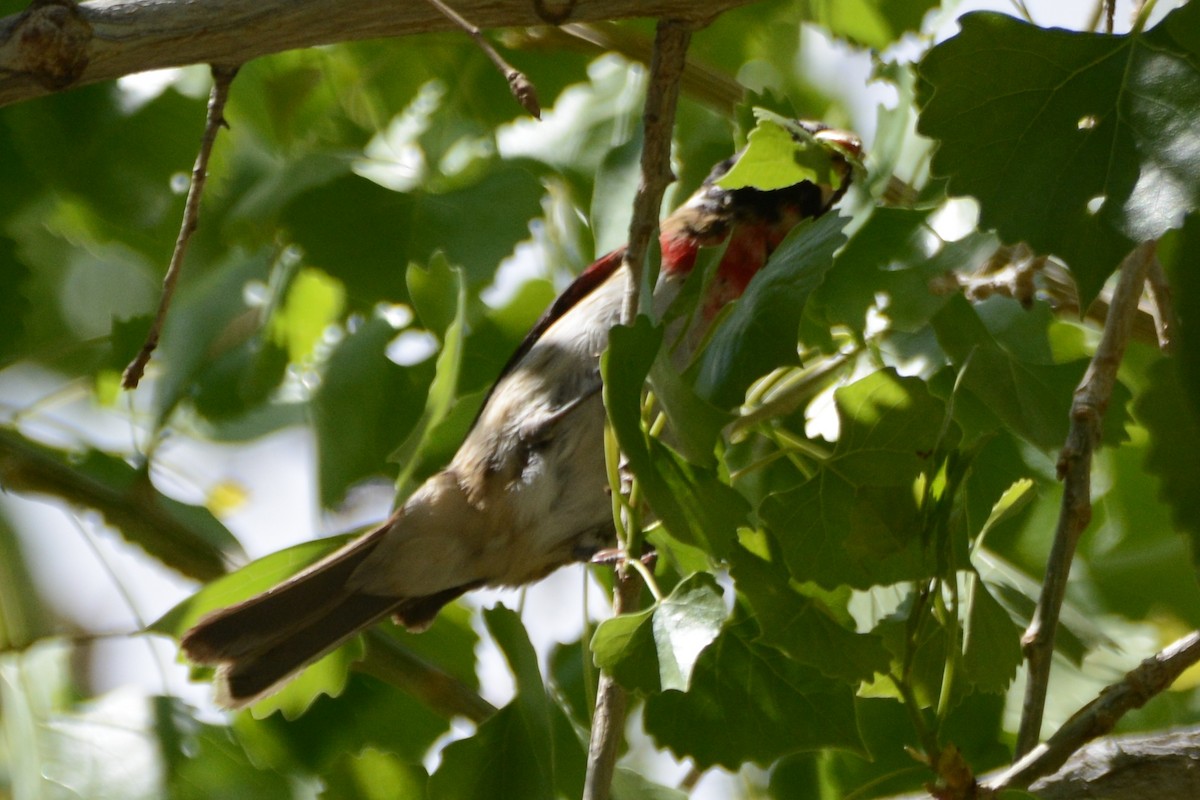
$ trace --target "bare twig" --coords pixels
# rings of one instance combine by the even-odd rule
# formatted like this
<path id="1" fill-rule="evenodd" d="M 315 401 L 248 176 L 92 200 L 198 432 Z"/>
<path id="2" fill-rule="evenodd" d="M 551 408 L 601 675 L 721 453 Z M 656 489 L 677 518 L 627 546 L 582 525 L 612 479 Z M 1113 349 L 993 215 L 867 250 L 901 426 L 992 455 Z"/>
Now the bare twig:
<path id="1" fill-rule="evenodd" d="M 645 105 L 641 179 L 634 202 L 628 245 L 622 264 L 629 272 L 622 319 L 628 325 L 636 316 L 645 254 L 657 225 L 659 210 L 666 187 L 674 178 L 670 168 L 670 147 L 680 80 L 693 27 L 691 23 L 665 18 L 658 23 Z M 608 672 L 601 674 L 593 717 L 583 798 L 587 800 L 608 800 L 616 759 L 623 736 L 628 697 L 624 690 Z M 614 616 L 636 609 L 640 597 L 641 579 L 626 564 L 617 569 L 613 605 Z M 640 554 L 631 552 L 628 558 L 637 558 Z"/>
<path id="2" fill-rule="evenodd" d="M 1192 632 L 1143 662 L 1124 676 L 1122 681 L 1106 688 L 1092 701 L 1079 710 L 1044 743 L 1034 748 L 1006 771 L 988 781 L 986 787 L 995 791 L 1026 788 L 1039 778 L 1055 773 L 1084 744 L 1108 733 L 1125 713 L 1142 706 L 1150 699 L 1168 688 L 1182 672 L 1200 660 L 1200 632 Z"/>
<path id="3" fill-rule="evenodd" d="M 1091 517 L 1090 472 L 1093 452 L 1100 442 L 1101 424 L 1116 381 L 1116 374 L 1128 341 L 1133 317 L 1144 285 L 1146 272 L 1155 252 L 1155 241 L 1137 246 L 1123 261 L 1100 342 L 1085 374 L 1074 395 L 1068 437 L 1058 461 L 1058 474 L 1064 485 L 1060 514 L 1040 597 L 1032 620 L 1022 640 L 1024 654 L 1028 662 L 1028 677 L 1016 749 L 1018 759 L 1030 752 L 1037 743 L 1042 722 L 1057 623 L 1076 546 Z"/>
<path id="4" fill-rule="evenodd" d="M 627 693 L 607 671 L 600 675 L 592 723 L 583 800 L 607 800 L 610 794 L 615 765 L 620 745 L 623 740 L 628 698 Z M 638 607 L 642 582 L 629 566 L 624 564 L 616 569 L 613 606 L 614 616 L 634 611 Z"/>
<path id="5" fill-rule="evenodd" d="M 441 0 L 426 0 L 434 7 L 466 32 L 498 69 L 508 82 L 510 90 L 517 102 L 534 118 L 541 120 L 541 110 L 535 87 L 531 81 L 520 71 L 507 62 L 491 44 L 483 37 L 480 28 L 470 22 Z"/>
<path id="6" fill-rule="evenodd" d="M 198 225 L 200 201 L 206 181 L 208 164 L 219 129 L 228 126 L 222 114 L 228 98 L 230 86 L 238 70 L 239 66 L 222 66 L 214 64 L 212 68 L 213 84 L 208 105 L 204 132 L 193 170 L 184 208 L 182 223 L 164 280 L 160 303 L 142 348 L 125 370 L 122 379 L 124 389 L 134 389 L 139 384 L 147 364 L 158 343 L 175 290 L 189 241 Z"/>
<path id="7" fill-rule="evenodd" d="M 644 111 L 644 136 L 641 160 L 641 179 L 634 201 L 628 244 L 622 261 L 629 277 L 622 318 L 626 324 L 631 323 L 638 310 L 638 299 L 646 253 L 658 222 L 659 211 L 666 188 L 675 178 L 670 166 L 671 141 L 681 77 L 691 36 L 692 24 L 684 21 L 665 19 L 658 23 Z"/>
<path id="8" fill-rule="evenodd" d="M 609 22 L 581 23 L 572 22 L 557 28 L 541 27 L 510 29 L 503 33 L 503 42 L 515 49 L 554 51 L 572 50 L 590 53 L 617 52 L 632 61 L 649 64 L 653 53 L 653 40 L 641 30 Z M 690 57 L 685 66 L 681 81 L 681 90 L 687 96 L 711 107 L 723 115 L 732 116 L 737 105 L 745 98 L 745 89 L 725 71 Z"/>
<path id="9" fill-rule="evenodd" d="M 0 17 L 0 106 L 145 70 L 194 64 L 242 63 L 267 54 L 346 41 L 392 37 L 456 29 L 453 23 L 427 3 L 406 3 L 393 0 L 363 0 L 333 4 L 325 0 L 171 0 L 93 0 L 83 3 L 35 4 L 21 13 Z M 590 0 L 569 8 L 572 23 L 650 17 L 703 20 L 752 0 Z M 457 10 L 484 29 L 543 25 L 545 21 L 531 0 L 454 0 Z"/>

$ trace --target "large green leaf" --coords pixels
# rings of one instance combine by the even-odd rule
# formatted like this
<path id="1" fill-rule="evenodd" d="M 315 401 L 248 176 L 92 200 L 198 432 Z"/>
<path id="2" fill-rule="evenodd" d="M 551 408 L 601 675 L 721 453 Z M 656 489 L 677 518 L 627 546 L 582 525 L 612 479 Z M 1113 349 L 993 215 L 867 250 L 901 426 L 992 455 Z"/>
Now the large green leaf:
<path id="1" fill-rule="evenodd" d="M 1044 327 L 1039 328 L 1027 325 L 1014 336 L 1011 331 L 1007 336 L 1009 347 L 1005 347 L 991 334 L 978 312 L 963 297 L 955 296 L 933 317 L 932 325 L 941 346 L 959 371 L 960 391 L 982 404 L 1006 427 L 1035 445 L 1047 450 L 1062 446 L 1068 431 L 1073 393 L 1083 376 L 1087 362 L 1053 363 Z M 1116 444 L 1124 439 L 1129 391 L 1118 383 L 1102 423 L 1105 442 Z M 1024 352 L 1013 350 L 1019 346 Z"/>
<path id="2" fill-rule="evenodd" d="M 1154 29 L 1115 36 L 1041 28 L 995 13 L 972 13 L 961 18 L 962 32 L 929 51 L 919 68 L 927 84 L 919 131 L 939 141 L 932 166 L 936 174 L 950 177 L 950 193 L 974 195 L 980 201 L 980 226 L 995 229 L 1006 242 L 1028 242 L 1037 252 L 1061 256 L 1073 270 L 1085 309 L 1133 243 L 1158 237 L 1181 222 L 1182 214 L 1200 201 L 1200 138 L 1194 122 L 1200 91 L 1200 5 L 1191 2 L 1170 13 Z"/>
<path id="3" fill-rule="evenodd" d="M 851 688 L 823 677 L 815 669 L 797 664 L 773 648 L 752 642 L 753 626 L 743 623 L 727 630 L 699 656 L 688 692 L 672 690 L 648 698 L 645 711 L 645 727 L 660 745 L 668 748 L 679 757 L 692 757 L 701 768 L 717 765 L 735 769 L 747 760 L 764 765 L 792 751 L 827 747 L 863 751 Z"/>
<path id="4" fill-rule="evenodd" d="M 928 549 L 913 491 L 918 474 L 935 471 L 930 459 L 937 449 L 945 415 L 944 405 L 930 394 L 919 379 L 900 377 L 890 370 L 882 370 L 836 391 L 835 398 L 841 431 L 833 452 L 819 467 L 815 475 L 795 489 L 774 494 L 762 506 L 759 513 L 780 544 L 793 578 L 833 588 L 843 583 L 860 589 L 930 575 L 932 550 Z"/>
<path id="5" fill-rule="evenodd" d="M 555 735 L 556 719 L 564 714 L 547 696 L 541 677 L 536 654 L 516 614 L 501 606 L 484 612 L 485 621 L 507 659 L 517 682 L 517 695 L 512 702 L 481 724 L 473 737 L 450 744 L 443 752 L 441 765 L 429 781 L 429 796 L 432 800 L 469 799 L 485 796 L 510 797 L 552 800 L 559 792 L 576 797 L 582 788 L 583 770 L 569 766 L 582 764 L 584 753 L 581 743 Z M 564 786 L 563 781 L 568 775 L 573 776 L 569 786 Z"/>
<path id="6" fill-rule="evenodd" d="M 824 675 L 854 684 L 888 668 L 889 657 L 880 640 L 871 634 L 860 634 L 842 625 L 818 599 L 804 594 L 791 585 L 786 570 L 739 547 L 734 550 L 731 571 L 738 589 L 754 611 L 756 622 L 762 631 L 761 641 L 775 647 L 799 663 L 814 667 Z"/>
<path id="7" fill-rule="evenodd" d="M 829 214 L 817 220 L 798 224 L 772 254 L 765 267 L 754 276 L 742 297 L 733 304 L 732 311 L 720 322 L 695 366 L 694 380 L 700 396 L 720 407 L 727 408 L 740 403 L 748 385 L 775 367 L 798 364 L 797 343 L 800 319 L 809 296 L 820 283 L 831 266 L 834 251 L 846 241 L 842 231 L 847 219 Z"/>

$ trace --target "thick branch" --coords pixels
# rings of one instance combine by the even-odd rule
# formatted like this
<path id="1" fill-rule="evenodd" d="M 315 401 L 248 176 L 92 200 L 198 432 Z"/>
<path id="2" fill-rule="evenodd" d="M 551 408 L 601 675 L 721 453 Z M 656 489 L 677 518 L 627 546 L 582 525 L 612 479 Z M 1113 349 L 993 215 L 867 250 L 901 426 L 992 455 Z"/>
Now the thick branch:
<path id="1" fill-rule="evenodd" d="M 1147 242 L 1135 248 L 1123 262 L 1100 343 L 1074 396 L 1068 437 L 1058 461 L 1059 477 L 1065 482 L 1060 515 L 1037 608 L 1023 639 L 1023 646 L 1029 669 L 1016 750 L 1018 758 L 1030 752 L 1037 743 L 1042 721 L 1057 625 L 1076 545 L 1091 519 L 1090 485 L 1092 456 L 1100 441 L 1102 421 L 1115 385 L 1117 371 L 1123 356 L 1150 262 L 1154 259 L 1155 242 Z"/>
<path id="2" fill-rule="evenodd" d="M 96 0 L 75 6 L 70 0 L 39 0 L 22 13 L 0 19 L 0 106 L 145 70 L 201 63 L 239 64 L 267 54 L 346 41 L 455 30 L 456 25 L 428 3 L 399 0 L 204 0 Z M 547 3 L 547 10 L 567 12 L 561 21 L 580 22 L 655 16 L 695 20 L 711 18 L 728 8 L 746 4 L 752 0 L 576 0 L 570 3 Z M 537 4 L 528 0 L 456 0 L 455 9 L 483 29 L 547 24 Z"/>
<path id="3" fill-rule="evenodd" d="M 1039 778 L 1056 772 L 1084 744 L 1109 732 L 1124 714 L 1145 704 L 1148 700 L 1166 689 L 1188 668 L 1200 660 L 1200 632 L 1193 632 L 1146 660 L 1127 674 L 1121 682 L 1108 687 L 1095 699 L 1082 708 L 1044 743 L 1040 745 L 1006 771 L 987 783 L 988 788 L 998 791 L 1010 788 L 1024 789 Z"/>

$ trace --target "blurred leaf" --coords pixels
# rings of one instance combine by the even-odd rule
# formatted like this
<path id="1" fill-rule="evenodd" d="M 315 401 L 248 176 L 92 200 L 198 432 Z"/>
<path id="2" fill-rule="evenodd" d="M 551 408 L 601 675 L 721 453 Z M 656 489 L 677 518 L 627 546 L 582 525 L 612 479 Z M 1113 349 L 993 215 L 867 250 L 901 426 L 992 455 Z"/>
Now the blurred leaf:
<path id="1" fill-rule="evenodd" d="M 285 349 L 289 363 L 296 363 L 308 358 L 330 324 L 340 319 L 345 299 L 345 292 L 340 283 L 320 270 L 312 267 L 307 267 L 299 270 L 287 288 L 285 300 L 270 318 L 273 342 Z"/>
<path id="2" fill-rule="evenodd" d="M 833 267 L 812 294 L 811 304 L 829 325 L 841 323 L 860 331 L 864 328 L 867 309 L 875 303 L 876 293 L 884 289 L 891 280 L 890 269 L 897 263 L 908 264 L 923 257 L 922 236 L 930 211 L 926 209 L 907 209 L 882 207 L 874 209 L 862 226 L 852 233 L 844 248 L 835 257 Z"/>
<path id="3" fill-rule="evenodd" d="M 30 277 L 30 270 L 19 260 L 12 240 L 0 234 L 0 366 L 6 365 L 18 356 L 20 343 L 25 331 L 25 317 L 31 306 L 25 294 L 25 285 Z"/>
<path id="4" fill-rule="evenodd" d="M 19 539 L 4 516 L 0 514 L 0 652 L 24 649 L 50 632 L 49 620 L 33 581 Z"/>
<path id="5" fill-rule="evenodd" d="M 276 772 L 261 769 L 250 760 L 230 729 L 201 722 L 194 717 L 186 706 L 175 698 L 157 697 L 151 699 L 152 726 L 165 771 L 161 796 L 176 800 L 202 800 L 213 797 L 292 796 L 287 777 Z M 131 760 L 132 753 L 117 754 L 109 750 L 110 756 L 120 760 Z"/>
<path id="6" fill-rule="evenodd" d="M 860 634 L 841 625 L 820 601 L 802 593 L 790 584 L 785 570 L 738 547 L 733 552 L 730 569 L 738 590 L 745 598 L 754 612 L 754 618 L 762 633 L 759 641 L 775 647 L 798 663 L 817 668 L 823 675 L 853 684 L 887 670 L 890 657 L 877 636 Z"/>
<path id="7" fill-rule="evenodd" d="M 651 696 L 645 704 L 645 727 L 657 743 L 681 757 L 691 757 L 702 769 L 716 765 L 735 768 L 748 760 L 765 766 L 786 753 L 825 746 L 862 752 L 851 688 L 821 677 L 814 669 L 797 664 L 774 649 L 753 643 L 744 624 L 727 629 L 699 656 L 688 692 L 672 690 Z"/>
<path id="8" fill-rule="evenodd" d="M 383 318 L 372 318 L 361 325 L 341 342 L 330 358 L 320 387 L 312 400 L 313 420 L 317 440 L 319 495 L 323 507 L 336 507 L 350 486 L 367 477 L 393 471 L 387 463 L 387 458 L 420 417 L 426 404 L 426 390 L 434 370 L 427 362 L 408 368 L 399 367 L 387 358 L 385 350 L 397 331 Z"/>
<path id="9" fill-rule="evenodd" d="M 431 321 L 444 322 L 441 348 L 436 359 L 435 374 L 428 390 L 423 413 L 398 449 L 389 456 L 389 460 L 400 464 L 400 472 L 396 482 L 399 497 L 407 497 L 415 487 L 412 477 L 419 464 L 418 457 L 432 431 L 448 417 L 452 410 L 459 383 L 463 351 L 467 296 L 462 270 L 451 268 L 442 255 L 436 254 L 427 273 L 423 274 L 419 267 L 409 266 L 409 287 L 423 286 L 413 298 L 427 326 Z M 435 312 L 431 308 L 434 301 L 455 298 L 454 304 Z"/>
<path id="10" fill-rule="evenodd" d="M 775 367 L 798 364 L 797 341 L 800 318 L 809 295 L 820 283 L 831 266 L 833 252 L 846 241 L 842 232 L 846 219 L 828 214 L 814 222 L 805 221 L 795 227 L 772 254 L 766 266 L 755 275 L 744 293 L 717 327 L 695 365 L 695 383 L 699 395 L 718 407 L 727 408 L 740 403 L 748 385 Z"/>
<path id="11" fill-rule="evenodd" d="M 1160 495 L 1170 506 L 1175 525 L 1190 536 L 1193 565 L 1200 569 L 1197 559 L 1200 552 L 1200 472 L 1195 469 L 1197 455 L 1200 451 L 1200 421 L 1195 412 L 1193 397 L 1183 386 L 1178 365 L 1164 359 L 1149 369 L 1150 384 L 1138 399 L 1136 407 L 1138 416 L 1151 433 L 1151 440 L 1146 452 L 1145 469 L 1160 478 Z"/>
<path id="12" fill-rule="evenodd" d="M 614 772 L 612 786 L 612 797 L 616 800 L 686 800 L 688 796 L 684 791 L 656 784 L 631 769 L 618 766 Z"/>
<path id="13" fill-rule="evenodd" d="M 1191 2 L 1171 12 L 1154 29 L 1115 36 L 1041 28 L 995 13 L 972 13 L 961 17 L 962 32 L 930 50 L 919 66 L 928 84 L 918 129 L 939 142 L 932 165 L 933 173 L 950 177 L 950 193 L 974 195 L 980 202 L 980 227 L 995 228 L 1006 243 L 1027 242 L 1039 253 L 1057 255 L 1068 263 L 1080 288 L 1081 308 L 1086 308 L 1134 243 L 1159 237 L 1200 201 L 1200 143 L 1190 110 L 1200 105 L 1200 43 L 1194 33 L 1200 26 L 1200 5 Z"/>
<path id="14" fill-rule="evenodd" d="M 351 539 L 349 534 L 314 540 L 277 551 L 254 561 L 235 571 L 216 577 L 195 593 L 172 608 L 148 626 L 148 630 L 154 631 L 178 638 L 209 612 L 237 603 L 273 586 L 319 560 Z"/>
<path id="15" fill-rule="evenodd" d="M 945 412 L 942 402 L 930 395 L 922 382 L 915 378 L 902 378 L 890 370 L 881 370 L 834 392 L 841 431 L 832 455 L 820 465 L 815 476 L 794 490 L 778 492 L 765 501 L 759 512 L 781 546 L 793 578 L 831 588 L 843 583 L 858 588 L 915 579 L 930 574 L 932 563 L 922 532 L 913 486 L 917 476 L 932 469 L 929 459 L 937 446 Z"/>
<path id="16" fill-rule="evenodd" d="M 181 503 L 162 494 L 153 486 L 145 469 L 136 469 L 119 458 L 93 450 L 80 455 L 55 450 L 25 439 L 14 431 L 0 428 L 0 480 L 8 490 L 53 496 L 66 502 L 96 510 L 130 542 L 168 566 L 190 577 L 205 580 L 225 574 L 227 560 L 241 555 L 241 549 L 233 535 L 206 509 Z"/>
<path id="17" fill-rule="evenodd" d="M 390 800 L 399 797 L 409 800 L 423 800 L 426 796 L 427 773 L 420 765 L 403 761 L 387 753 L 373 748 L 369 748 L 357 754 L 343 752 L 333 767 L 323 772 L 322 777 L 325 787 L 319 796 L 323 800 Z"/>
<path id="18" fill-rule="evenodd" d="M 157 420 L 161 426 L 182 400 L 205 391 L 206 410 L 216 415 L 234 415 L 245 409 L 247 400 L 262 400 L 262 395 L 257 393 L 245 399 L 238 399 L 241 380 L 253 380 L 257 354 L 263 347 L 260 310 L 248 306 L 244 294 L 247 285 L 253 282 L 267 283 L 272 265 L 270 252 L 263 250 L 251 255 L 237 253 L 194 282 L 181 284 L 166 321 L 155 357 L 164 367 L 155 385 Z M 281 376 L 284 363 L 278 365 L 275 383 Z"/>
<path id="19" fill-rule="evenodd" d="M 926 13 L 939 5 L 939 0 L 809 0 L 806 4 L 809 18 L 826 28 L 835 36 L 879 50 L 883 50 L 900 39 L 904 33 L 920 31 L 922 21 Z"/>

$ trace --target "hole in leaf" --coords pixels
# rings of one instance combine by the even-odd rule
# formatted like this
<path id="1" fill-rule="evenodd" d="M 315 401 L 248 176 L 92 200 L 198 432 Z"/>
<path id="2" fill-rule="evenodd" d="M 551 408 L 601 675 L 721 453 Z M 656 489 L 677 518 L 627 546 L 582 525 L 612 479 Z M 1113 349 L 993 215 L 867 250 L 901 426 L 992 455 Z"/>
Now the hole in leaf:
<path id="1" fill-rule="evenodd" d="M 1106 201 L 1106 195 L 1101 194 L 1095 196 L 1088 200 L 1086 207 L 1088 212 L 1093 215 L 1097 214 L 1101 209 Z"/>
<path id="2" fill-rule="evenodd" d="M 1077 128 L 1081 130 L 1089 130 L 1094 128 L 1098 125 L 1099 119 L 1094 115 L 1089 114 L 1081 117 L 1077 123 Z"/>

